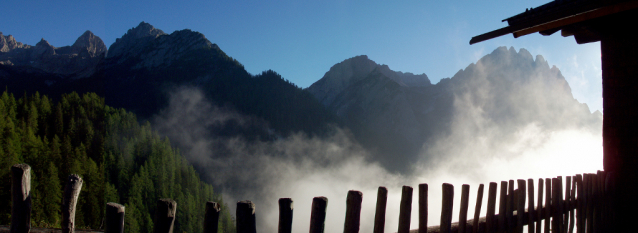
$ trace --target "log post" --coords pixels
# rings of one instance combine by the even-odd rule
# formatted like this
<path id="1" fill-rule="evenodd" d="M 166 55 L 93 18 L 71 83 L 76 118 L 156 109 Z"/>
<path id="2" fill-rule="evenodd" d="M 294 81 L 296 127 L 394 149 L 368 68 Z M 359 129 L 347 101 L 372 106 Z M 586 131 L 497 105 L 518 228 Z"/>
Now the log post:
<path id="1" fill-rule="evenodd" d="M 515 228 L 516 221 L 513 216 L 513 212 L 515 208 L 516 204 L 514 198 L 515 193 L 514 190 L 514 180 L 509 180 L 508 187 L 507 203 L 506 216 L 507 228 L 507 232 L 513 232 Z"/>
<path id="2" fill-rule="evenodd" d="M 311 215 L 310 228 L 309 232 L 312 233 L 322 233 L 324 232 L 324 228 L 326 212 L 328 201 L 329 200 L 325 197 L 321 196 L 322 197 L 317 197 L 313 198 Z"/>
<path id="3" fill-rule="evenodd" d="M 418 233 L 427 233 L 428 211 L 428 184 L 426 183 L 421 183 L 423 184 L 419 184 L 419 228 Z"/>
<path id="4" fill-rule="evenodd" d="M 508 182 L 506 181 L 501 181 L 500 193 L 499 200 L 500 198 L 499 205 L 498 226 L 498 232 L 503 233 L 507 232 L 507 218 L 506 220 L 507 213 L 506 215 L 507 207 L 507 198 Z"/>
<path id="5" fill-rule="evenodd" d="M 486 232 L 489 233 L 496 232 L 497 227 L 496 227 L 494 219 L 497 189 L 497 183 L 493 182 L 490 182 L 488 192 L 488 201 L 486 215 Z"/>
<path id="6" fill-rule="evenodd" d="M 117 203 L 110 202 L 106 204 L 105 227 L 104 233 L 123 233 L 124 229 L 125 206 Z"/>
<path id="7" fill-rule="evenodd" d="M 467 225 L 467 214 L 469 202 L 469 195 L 470 187 L 468 184 L 464 184 L 463 186 L 462 184 L 461 201 L 459 215 L 459 223 L 458 232 L 460 233 L 464 233 L 468 232 L 466 228 L 467 228 L 466 223 Z"/>
<path id="8" fill-rule="evenodd" d="M 571 212 L 570 206 L 571 202 L 570 203 L 571 191 L 571 176 L 566 176 L 565 188 L 565 192 L 564 196 L 565 198 L 563 202 L 563 211 L 564 209 L 563 216 L 563 220 L 564 218 L 563 225 L 563 233 L 567 233 L 569 229 L 569 223 L 570 223 L 569 219 L 569 215 Z"/>
<path id="9" fill-rule="evenodd" d="M 562 176 L 558 176 L 558 181 L 557 188 L 558 188 L 557 192 L 558 194 L 557 199 L 558 213 L 560 213 L 556 216 L 558 216 L 557 221 L 558 219 L 558 232 L 564 232 L 563 230 L 565 229 L 563 225 L 564 225 L 564 210 L 563 191 L 563 182 Z"/>
<path id="10" fill-rule="evenodd" d="M 294 207 L 293 204 L 293 200 L 290 198 L 280 198 L 279 201 L 279 216 L 278 233 L 291 233 L 292 229 L 293 211 Z"/>
<path id="11" fill-rule="evenodd" d="M 473 228 L 472 233 L 478 233 L 479 229 L 479 221 L 482 203 L 483 194 L 484 190 L 484 184 L 480 184 L 478 189 L 476 203 L 474 217 L 472 227 Z M 425 233 L 427 232 L 422 232 Z"/>
<path id="12" fill-rule="evenodd" d="M 82 187 L 83 181 L 77 174 L 73 174 L 68 177 L 64 192 L 62 207 L 62 220 L 61 225 L 62 229 L 62 233 L 73 233 L 75 226 L 75 217 L 77 200 L 79 196 Z"/>
<path id="13" fill-rule="evenodd" d="M 153 231 L 155 233 L 172 233 L 173 231 L 176 214 L 177 203 L 173 200 L 168 198 L 162 198 L 157 201 L 157 208 L 155 214 L 155 219 Z"/>
<path id="14" fill-rule="evenodd" d="M 31 176 L 31 169 L 29 165 L 25 164 L 16 164 L 11 167 L 11 175 L 12 181 L 11 186 L 12 200 L 10 233 L 29 233 L 31 226 L 31 216 L 30 216 L 32 208 L 30 188 Z"/>
<path id="15" fill-rule="evenodd" d="M 387 204 L 387 197 L 388 191 L 386 187 L 380 186 L 378 189 L 377 202 L 375 216 L 374 231 L 372 232 L 377 233 L 382 233 L 384 232 L 385 222 L 386 208 Z"/>
<path id="16" fill-rule="evenodd" d="M 452 184 L 447 183 L 443 183 L 442 188 L 442 205 L 440 225 L 440 233 L 450 233 L 451 231 L 452 216 L 453 208 L 454 188 Z"/>
<path id="17" fill-rule="evenodd" d="M 398 233 L 409 233 L 410 228 L 411 212 L 411 208 L 413 192 L 413 188 L 409 186 L 403 186 L 402 189 L 402 195 L 400 207 Z"/>
<path id="18" fill-rule="evenodd" d="M 528 233 L 535 233 L 535 228 L 534 219 L 536 215 L 535 216 L 534 203 L 535 198 L 534 195 L 534 183 L 533 185 L 534 180 L 530 178 L 530 179 L 527 180 L 528 202 Z"/>
<path id="19" fill-rule="evenodd" d="M 561 228 L 559 223 L 563 220 L 559 218 L 561 213 L 560 214 L 559 200 L 558 200 L 560 195 L 559 182 L 560 182 L 558 178 L 552 178 L 552 219 L 551 224 L 552 222 L 552 228 L 551 226 L 552 233 L 560 233 Z"/>
<path id="20" fill-rule="evenodd" d="M 525 207 L 526 195 L 525 197 L 526 191 L 526 181 L 523 179 L 519 179 L 517 180 L 518 190 L 518 195 L 516 195 L 517 199 L 516 201 L 517 205 L 517 219 L 516 232 L 521 233 L 523 233 L 524 219 Z"/>
<path id="21" fill-rule="evenodd" d="M 208 203 L 207 201 L 205 208 L 204 229 L 203 228 L 204 233 L 218 233 L 219 216 L 221 208 L 219 204 L 218 203 L 209 201 Z"/>
<path id="22" fill-rule="evenodd" d="M 347 200 L 346 202 L 347 206 L 346 211 L 346 217 L 344 225 L 344 233 L 359 233 L 362 198 L 362 192 L 354 190 L 350 190 L 347 195 Z"/>
<path id="23" fill-rule="evenodd" d="M 576 179 L 577 196 L 576 203 L 577 207 L 576 212 L 577 212 L 576 219 L 577 222 L 576 227 L 576 231 L 579 232 L 585 232 L 585 222 L 584 205 L 585 199 L 584 194 L 585 196 L 584 189 L 583 177 L 581 174 L 577 174 L 575 181 Z"/>
<path id="24" fill-rule="evenodd" d="M 569 204 L 570 212 L 570 218 L 569 233 L 573 233 L 575 225 L 575 213 L 573 213 L 577 210 L 575 209 L 576 193 L 576 177 L 573 177 L 572 182 L 570 193 L 570 200 Z"/>
<path id="25" fill-rule="evenodd" d="M 536 228 L 536 233 L 540 233 L 543 229 L 543 224 L 542 226 L 543 220 L 543 207 L 542 203 L 543 197 L 544 180 L 541 178 L 539 178 L 538 191 L 537 206 L 536 217 L 537 215 Z"/>
<path id="26" fill-rule="evenodd" d="M 552 179 L 550 178 L 546 178 L 545 181 L 546 192 L 545 195 L 545 210 L 544 208 L 545 213 L 545 217 L 544 232 L 546 233 L 550 233 L 551 216 L 552 212 Z"/>
<path id="27" fill-rule="evenodd" d="M 587 180 L 586 178 L 587 183 L 586 190 L 587 194 L 586 199 L 586 232 L 593 232 L 593 226 L 594 228 L 593 221 L 594 210 L 593 207 L 593 200 L 594 196 L 593 195 L 594 179 L 593 174 L 589 173 L 584 175 L 586 175 Z"/>
<path id="28" fill-rule="evenodd" d="M 236 217 L 236 225 L 237 233 L 256 233 L 255 210 L 255 204 L 248 200 L 237 202 Z"/>

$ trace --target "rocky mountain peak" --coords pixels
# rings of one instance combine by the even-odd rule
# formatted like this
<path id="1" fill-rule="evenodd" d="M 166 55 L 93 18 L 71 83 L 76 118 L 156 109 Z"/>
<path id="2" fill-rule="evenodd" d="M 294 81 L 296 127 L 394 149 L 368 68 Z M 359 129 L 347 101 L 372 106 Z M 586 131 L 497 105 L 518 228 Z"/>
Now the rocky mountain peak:
<path id="1" fill-rule="evenodd" d="M 136 48 L 137 45 L 150 41 L 158 37 L 166 34 L 162 30 L 154 28 L 151 24 L 142 21 L 138 26 L 128 30 L 121 38 L 116 39 L 115 43 L 110 46 L 108 50 L 107 57 L 115 57 L 123 55 L 123 53 L 132 49 Z M 135 50 L 136 52 L 140 52 L 136 49 Z"/>
<path id="2" fill-rule="evenodd" d="M 19 42 L 18 43 L 12 35 L 4 36 L 1 31 L 0 33 L 0 52 L 8 52 L 12 50 L 18 48 L 22 48 L 26 46 L 23 43 Z"/>
<path id="3" fill-rule="evenodd" d="M 31 56 L 34 57 L 39 57 L 47 55 L 54 55 L 55 53 L 55 47 L 53 46 L 47 41 L 42 38 L 41 39 L 38 43 L 37 43 L 32 52 Z"/>
<path id="4" fill-rule="evenodd" d="M 78 53 L 83 50 L 86 49 L 91 57 L 94 57 L 106 52 L 107 48 L 102 40 L 91 32 L 88 30 L 82 34 L 75 42 L 71 47 L 74 53 Z"/>

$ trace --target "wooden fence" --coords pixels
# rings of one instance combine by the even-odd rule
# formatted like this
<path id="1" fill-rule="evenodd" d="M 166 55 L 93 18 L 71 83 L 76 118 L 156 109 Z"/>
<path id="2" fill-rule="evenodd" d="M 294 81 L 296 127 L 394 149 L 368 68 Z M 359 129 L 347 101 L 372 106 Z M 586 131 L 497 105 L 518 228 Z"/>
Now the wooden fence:
<path id="1" fill-rule="evenodd" d="M 561 176 L 555 178 L 539 179 L 535 192 L 534 179 L 501 181 L 498 212 L 496 214 L 497 182 L 490 182 L 488 189 L 486 216 L 480 217 L 483 200 L 484 184 L 479 185 L 473 219 L 467 219 L 468 211 L 470 186 L 466 184 L 462 185 L 459 213 L 459 222 L 452 222 L 453 212 L 454 186 L 445 182 L 442 186 L 442 203 L 440 225 L 427 227 L 428 217 L 428 184 L 419 184 L 418 189 L 418 229 L 410 229 L 413 187 L 403 186 L 400 207 L 398 233 L 455 232 L 463 233 L 496 232 L 511 232 L 522 233 L 527 225 L 527 233 L 538 233 L 542 232 L 563 233 L 583 232 L 587 233 L 602 232 L 610 219 L 609 196 L 614 194 L 609 192 L 615 184 L 611 182 L 613 174 L 598 171 L 597 173 L 589 173 L 566 177 L 565 188 Z M 11 233 L 28 233 L 30 228 L 30 167 L 24 163 L 12 166 L 12 198 Z M 75 206 L 82 186 L 82 179 L 76 175 L 70 175 L 64 191 L 62 233 L 74 233 Z M 178 203 L 170 199 L 159 199 L 157 203 L 157 209 L 154 221 L 154 233 L 172 233 Z M 350 190 L 347 195 L 344 233 L 359 233 L 362 198 L 361 191 Z M 237 233 L 256 233 L 255 204 L 248 200 L 237 202 L 236 223 Z M 124 221 L 125 207 L 116 203 L 106 203 L 105 233 L 122 233 L 124 229 Z M 309 233 L 323 233 L 328 202 L 327 197 L 314 197 L 312 203 Z M 288 233 L 292 232 L 293 208 L 293 199 L 282 197 L 279 201 L 279 233 Z M 373 232 L 380 233 L 385 232 L 385 220 L 388 189 L 379 186 Z M 204 222 L 204 233 L 217 233 L 220 205 L 214 202 L 207 202 Z"/>

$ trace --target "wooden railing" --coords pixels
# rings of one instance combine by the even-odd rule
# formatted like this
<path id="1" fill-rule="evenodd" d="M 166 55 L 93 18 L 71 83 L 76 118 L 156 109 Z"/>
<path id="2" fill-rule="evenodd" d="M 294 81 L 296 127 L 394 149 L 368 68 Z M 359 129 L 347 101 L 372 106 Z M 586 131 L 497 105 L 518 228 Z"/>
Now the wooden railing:
<path id="1" fill-rule="evenodd" d="M 440 225 L 427 227 L 428 219 L 428 184 L 424 183 L 418 185 L 418 229 L 410 229 L 413 188 L 403 185 L 399 217 L 398 233 L 453 232 L 465 233 L 494 232 L 523 232 L 525 225 L 528 233 L 573 233 L 575 228 L 578 232 L 600 232 L 608 223 L 610 216 L 609 190 L 613 190 L 612 175 L 599 170 L 596 174 L 589 173 L 566 177 L 565 188 L 561 176 L 555 178 L 539 179 L 535 192 L 534 179 L 501 181 L 498 213 L 496 213 L 497 183 L 491 182 L 488 188 L 486 216 L 480 217 L 483 200 L 484 184 L 479 184 L 473 219 L 467 219 L 468 211 L 470 186 L 466 184 L 462 186 L 458 222 L 452 222 L 453 211 L 454 185 L 445 183 L 442 186 L 442 203 Z M 30 228 L 31 197 L 30 192 L 30 166 L 25 164 L 17 164 L 12 167 L 12 198 L 11 233 L 28 233 Z M 82 179 L 76 175 L 71 175 L 65 188 L 63 203 L 62 233 L 74 233 L 75 206 L 82 186 Z M 170 199 L 159 199 L 157 203 L 157 209 L 154 221 L 154 233 L 172 233 L 178 203 Z M 362 198 L 361 191 L 351 190 L 347 195 L 344 233 L 359 232 Z M 250 201 L 239 201 L 236 207 L 236 225 L 237 233 L 256 233 L 255 204 Z M 125 207 L 116 203 L 106 203 L 105 233 L 122 233 L 124 229 L 124 221 Z M 315 197 L 312 202 L 311 218 L 309 233 L 323 233 L 328 201 L 327 197 Z M 288 233 L 292 232 L 293 206 L 293 199 L 282 197 L 279 201 L 279 233 Z M 380 233 L 385 232 L 385 220 L 388 189 L 379 186 L 373 232 Z M 204 223 L 204 233 L 216 233 L 218 228 L 220 205 L 214 202 L 207 202 Z"/>

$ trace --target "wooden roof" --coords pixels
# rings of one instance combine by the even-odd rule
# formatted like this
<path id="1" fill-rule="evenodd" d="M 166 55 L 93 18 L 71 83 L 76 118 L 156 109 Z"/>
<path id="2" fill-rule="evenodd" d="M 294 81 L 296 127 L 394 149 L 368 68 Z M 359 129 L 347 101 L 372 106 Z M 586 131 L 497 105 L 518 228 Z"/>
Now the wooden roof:
<path id="1" fill-rule="evenodd" d="M 631 10 L 632 13 L 638 9 L 638 0 L 556 0 L 535 8 L 526 9 L 526 11 L 503 20 L 508 22 L 509 26 L 476 36 L 470 40 L 470 44 L 476 43 L 512 33 L 515 38 L 537 32 L 543 35 L 550 35 L 560 30 L 563 36 L 575 36 L 576 40 L 579 44 L 592 42 L 600 40 L 600 34 L 597 29 L 600 28 L 600 18 L 615 15 L 622 12 L 624 14 Z"/>

